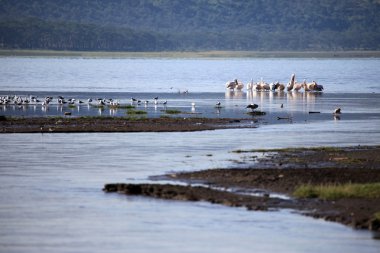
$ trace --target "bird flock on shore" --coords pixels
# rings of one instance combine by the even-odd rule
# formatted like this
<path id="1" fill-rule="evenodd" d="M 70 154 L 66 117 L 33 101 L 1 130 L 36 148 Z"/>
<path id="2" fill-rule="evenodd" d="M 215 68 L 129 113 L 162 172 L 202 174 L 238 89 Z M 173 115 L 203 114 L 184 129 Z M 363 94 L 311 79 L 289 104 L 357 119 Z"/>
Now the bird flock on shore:
<path id="1" fill-rule="evenodd" d="M 58 96 L 55 98 L 51 96 L 47 96 L 43 98 L 39 98 L 36 96 L 29 96 L 7 95 L 5 96 L 0 96 L 0 105 L 20 105 L 18 106 L 27 105 L 37 105 L 48 106 L 49 104 L 66 105 L 79 105 L 84 104 L 101 106 L 105 105 L 112 106 L 117 106 L 121 105 L 119 99 L 115 99 L 109 98 L 107 99 L 103 98 L 99 98 L 95 99 L 91 98 L 87 99 L 87 103 L 82 100 L 73 98 L 68 98 L 66 99 L 62 96 Z M 167 105 L 167 100 L 163 101 L 159 101 L 157 96 L 150 101 L 148 100 L 143 101 L 132 97 L 129 102 L 133 105 L 136 104 L 138 105 L 143 104 L 147 105 L 150 103 L 156 105 L 160 104 Z"/>
<path id="2" fill-rule="evenodd" d="M 65 99 L 62 95 L 55 98 L 48 96 L 39 99 L 37 96 L 27 96 L 7 95 L 5 96 L 0 96 L 0 105 L 16 105 L 20 106 L 27 105 L 41 105 L 46 107 L 51 103 L 57 104 L 58 106 L 69 105 L 77 105 L 86 104 L 94 106 L 104 106 L 117 107 L 121 105 L 119 99 L 114 99 L 96 98 L 98 99 L 89 98 L 86 102 L 80 99 L 70 98 Z M 290 92 L 293 91 L 297 92 L 302 89 L 307 92 L 322 92 L 324 89 L 323 85 L 319 85 L 314 81 L 307 83 L 305 79 L 302 83 L 297 82 L 295 78 L 295 74 L 292 74 L 290 80 L 286 85 L 279 82 L 265 83 L 262 78 L 259 82 L 254 83 L 252 79 L 247 85 L 246 89 L 252 91 L 266 91 L 281 92 L 286 91 Z M 156 105 L 160 104 L 166 107 L 168 102 L 167 100 L 159 101 L 158 97 L 155 97 L 151 100 L 141 100 L 133 97 L 129 100 L 131 105 L 139 105 L 143 104 L 147 106 L 150 104 Z M 226 83 L 226 88 L 232 91 L 236 90 L 240 91 L 244 88 L 244 84 L 236 79 Z M 246 106 L 246 109 L 250 109 L 252 112 L 257 109 L 260 105 L 251 103 Z M 333 112 L 334 115 L 339 115 L 341 112 L 341 108 L 336 108 Z M 217 102 L 214 108 L 222 108 L 221 102 Z M 193 110 L 195 107 L 195 103 L 191 103 Z M 281 108 L 283 108 L 283 104 L 281 104 Z"/>
<path id="3" fill-rule="evenodd" d="M 296 81 L 295 74 L 292 74 L 290 80 L 286 85 L 277 81 L 278 82 L 273 82 L 269 83 L 265 82 L 262 78 L 259 82 L 254 83 L 252 78 L 245 89 L 255 91 L 286 91 L 290 92 L 291 91 L 299 91 L 303 89 L 308 92 L 309 91 L 322 92 L 324 89 L 323 85 L 317 84 L 316 80 L 311 82 L 312 83 L 307 83 L 305 79 L 302 83 Z M 244 88 L 244 84 L 236 79 L 234 81 L 230 81 L 226 83 L 226 88 L 232 90 L 232 91 L 237 90 L 241 90 Z"/>

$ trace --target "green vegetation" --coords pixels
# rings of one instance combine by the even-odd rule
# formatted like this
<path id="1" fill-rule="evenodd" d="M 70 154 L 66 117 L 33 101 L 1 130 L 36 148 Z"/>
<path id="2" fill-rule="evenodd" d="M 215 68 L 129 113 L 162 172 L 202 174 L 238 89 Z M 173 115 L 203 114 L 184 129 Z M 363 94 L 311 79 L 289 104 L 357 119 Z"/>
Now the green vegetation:
<path id="1" fill-rule="evenodd" d="M 293 152 L 312 151 L 316 151 L 335 152 L 339 152 L 343 149 L 342 148 L 330 147 L 321 146 L 321 147 L 300 148 L 290 148 L 270 149 L 260 149 L 240 150 L 235 150 L 231 152 L 236 153 L 241 153 L 260 152 Z"/>
<path id="2" fill-rule="evenodd" d="M 342 198 L 380 198 L 380 183 L 353 184 L 349 183 L 350 184 L 334 185 L 336 184 L 326 185 L 303 185 L 298 187 L 294 192 L 294 196 L 301 198 L 317 198 L 329 200 L 334 200 Z"/>
<path id="3" fill-rule="evenodd" d="M 182 112 L 179 110 L 173 109 L 170 109 L 166 110 L 161 110 L 167 114 L 179 114 Z"/>
<path id="4" fill-rule="evenodd" d="M 119 51 L 115 52 L 105 51 L 76 51 L 42 50 L 14 49 L 0 49 L 0 56 L 16 56 L 39 57 L 41 56 L 46 57 L 69 57 L 92 58 L 182 58 L 244 58 L 359 58 L 380 57 L 380 51 L 338 51 L 340 52 L 334 51 L 194 51 L 188 52 L 180 51 L 142 52 L 135 52 Z M 225 107 L 214 107 L 219 109 Z"/>
<path id="5" fill-rule="evenodd" d="M 128 109 L 127 112 L 128 115 L 143 115 L 147 114 L 147 112 L 142 110 L 140 110 Z"/>
<path id="6" fill-rule="evenodd" d="M 344 50 L 380 50 L 380 2 L 373 0 L 322 0 L 318 1 L 308 0 L 258 0 L 246 1 L 224 0 L 182 0 L 170 1 L 152 0 L 130 1 L 109 0 L 83 1 L 68 0 L 63 2 L 59 0 L 1 0 L 0 15 L 0 49 L 39 49 L 93 51 L 157 51 L 242 50 L 256 51 L 289 50 L 335 51 Z"/>
<path id="7" fill-rule="evenodd" d="M 108 107 L 112 109 L 135 109 L 135 106 L 131 105 L 109 105 Z"/>
<path id="8" fill-rule="evenodd" d="M 379 221 L 380 221 L 380 212 L 378 212 L 374 214 L 374 218 Z"/>

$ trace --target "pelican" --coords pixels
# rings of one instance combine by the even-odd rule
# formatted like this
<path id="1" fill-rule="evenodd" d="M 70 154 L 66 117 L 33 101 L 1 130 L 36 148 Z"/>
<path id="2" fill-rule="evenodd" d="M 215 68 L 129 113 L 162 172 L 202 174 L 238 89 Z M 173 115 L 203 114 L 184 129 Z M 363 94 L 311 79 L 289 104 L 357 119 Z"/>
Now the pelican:
<path id="1" fill-rule="evenodd" d="M 292 74 L 291 77 L 290 81 L 287 86 L 287 91 L 291 91 L 294 87 L 295 81 L 295 74 Z M 299 90 L 301 88 L 300 86 Z"/>
<path id="2" fill-rule="evenodd" d="M 226 88 L 232 90 L 233 90 L 237 87 L 238 83 L 237 79 L 233 80 L 235 81 L 230 81 L 226 83 Z"/>
<path id="3" fill-rule="evenodd" d="M 254 86 L 253 79 L 251 79 L 251 80 L 247 85 L 247 90 L 252 90 Z"/>
<path id="4" fill-rule="evenodd" d="M 231 82 L 231 81 L 226 83 L 226 88 L 232 90 L 236 89 L 238 90 L 242 90 L 244 88 L 244 84 L 242 82 L 238 82 L 238 81 L 236 78 L 235 80 Z"/>
<path id="5" fill-rule="evenodd" d="M 248 109 L 248 108 L 252 110 L 253 111 L 258 108 L 258 105 L 256 104 L 249 104 L 249 106 L 248 104 L 246 108 Z"/>
<path id="6" fill-rule="evenodd" d="M 285 89 L 285 85 L 283 84 L 281 84 L 278 82 L 277 81 L 274 87 L 275 90 L 283 91 Z"/>
<path id="7" fill-rule="evenodd" d="M 294 83 L 294 89 L 292 90 L 297 91 L 298 91 L 302 89 L 303 88 L 305 83 L 307 82 L 305 80 L 304 83 Z"/>

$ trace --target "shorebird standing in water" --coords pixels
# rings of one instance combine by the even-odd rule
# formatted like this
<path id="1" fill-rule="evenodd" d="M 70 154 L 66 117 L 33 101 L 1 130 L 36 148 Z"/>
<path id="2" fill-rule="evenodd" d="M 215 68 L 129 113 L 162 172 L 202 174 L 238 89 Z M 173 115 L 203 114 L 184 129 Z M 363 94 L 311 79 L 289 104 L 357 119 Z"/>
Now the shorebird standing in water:
<path id="1" fill-rule="evenodd" d="M 334 114 L 341 114 L 341 108 L 336 108 L 333 113 Z"/>
<path id="2" fill-rule="evenodd" d="M 256 104 L 250 104 L 245 108 L 250 109 L 253 111 L 258 108 L 258 105 Z"/>

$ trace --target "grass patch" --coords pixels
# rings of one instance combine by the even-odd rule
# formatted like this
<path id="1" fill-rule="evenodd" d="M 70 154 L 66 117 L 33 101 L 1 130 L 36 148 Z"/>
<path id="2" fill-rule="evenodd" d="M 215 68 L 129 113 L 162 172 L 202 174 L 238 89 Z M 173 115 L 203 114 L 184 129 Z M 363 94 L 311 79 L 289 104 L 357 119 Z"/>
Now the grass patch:
<path id="1" fill-rule="evenodd" d="M 127 112 L 128 115 L 146 115 L 147 113 L 146 111 L 140 110 L 128 109 Z"/>
<path id="2" fill-rule="evenodd" d="M 379 221 L 380 221 L 380 212 L 377 212 L 374 214 L 374 218 Z"/>
<path id="3" fill-rule="evenodd" d="M 380 51 L 367 51 L 369 50 L 355 51 L 202 51 L 184 52 L 180 51 L 162 52 L 127 52 L 93 51 L 71 51 L 49 50 L 34 50 L 18 49 L 14 50 L 10 49 L 2 49 L 0 52 L 0 56 L 19 56 L 38 57 L 42 56 L 47 57 L 64 57 L 99 58 L 142 58 L 146 57 L 151 58 L 234 58 L 238 57 L 249 58 L 274 58 L 272 57 L 281 58 L 357 58 L 380 57 Z"/>
<path id="4" fill-rule="evenodd" d="M 380 198 L 380 183 L 375 183 L 357 184 L 347 183 L 349 184 L 334 185 L 336 184 L 320 185 L 302 185 L 297 188 L 294 192 L 294 196 L 301 198 L 318 198 L 328 200 L 334 200 L 342 198 Z"/>
<path id="5" fill-rule="evenodd" d="M 68 108 L 72 108 L 72 109 L 76 108 L 76 105 L 74 105 L 70 104 L 69 106 L 68 104 Z"/>
<path id="6" fill-rule="evenodd" d="M 135 106 L 131 105 L 109 105 L 108 107 L 112 109 L 135 109 Z"/>
<path id="7" fill-rule="evenodd" d="M 343 150 L 342 148 L 329 147 L 325 147 L 323 146 L 321 147 L 301 148 L 291 148 L 271 149 L 258 149 L 244 150 L 240 150 L 242 149 L 231 151 L 234 153 L 240 153 L 259 152 L 294 152 L 311 151 L 315 151 L 334 152 L 339 152 Z"/>
<path id="8" fill-rule="evenodd" d="M 247 112 L 248 115 L 255 116 L 261 116 L 266 115 L 266 112 L 260 111 L 250 111 L 252 112 Z"/>
<path id="9" fill-rule="evenodd" d="M 167 114 L 179 114 L 182 112 L 180 110 L 171 109 L 167 110 L 161 110 Z"/>
<path id="10" fill-rule="evenodd" d="M 170 119 L 172 118 L 168 115 L 160 115 L 160 118 L 165 119 Z"/>

